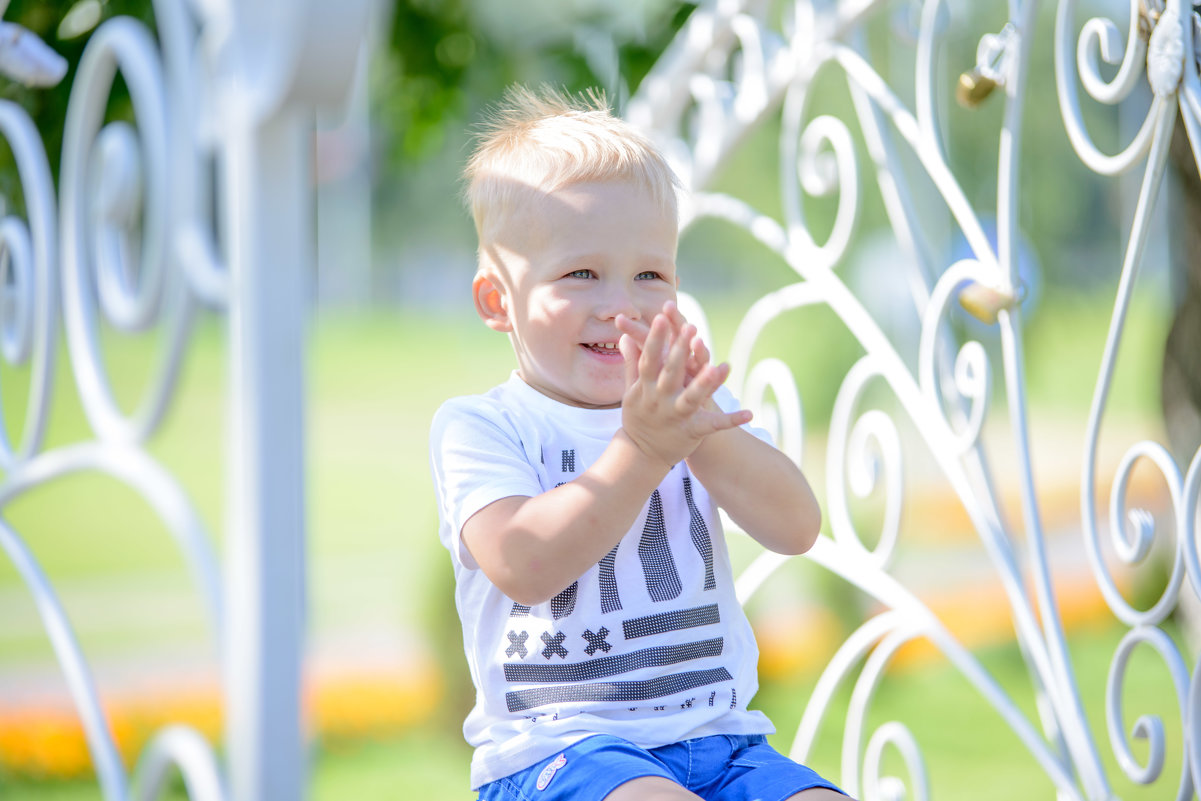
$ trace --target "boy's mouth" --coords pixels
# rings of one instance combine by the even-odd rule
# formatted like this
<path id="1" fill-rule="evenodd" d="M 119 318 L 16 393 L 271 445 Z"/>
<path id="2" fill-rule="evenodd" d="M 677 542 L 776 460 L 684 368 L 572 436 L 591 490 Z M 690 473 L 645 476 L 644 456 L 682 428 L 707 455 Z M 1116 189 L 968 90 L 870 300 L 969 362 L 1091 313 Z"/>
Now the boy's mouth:
<path id="1" fill-rule="evenodd" d="M 620 350 L 616 342 L 605 342 L 603 343 L 582 343 L 582 347 L 590 350 L 595 353 L 603 355 L 620 355 Z"/>

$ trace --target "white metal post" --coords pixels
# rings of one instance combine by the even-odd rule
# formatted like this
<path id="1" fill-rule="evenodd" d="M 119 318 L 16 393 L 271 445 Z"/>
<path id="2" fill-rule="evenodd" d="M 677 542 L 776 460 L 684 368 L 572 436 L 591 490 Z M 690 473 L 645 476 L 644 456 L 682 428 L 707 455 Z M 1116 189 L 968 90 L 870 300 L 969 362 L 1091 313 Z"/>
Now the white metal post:
<path id="1" fill-rule="evenodd" d="M 314 269 L 315 242 L 312 139 L 316 108 L 345 103 L 365 30 L 368 6 L 365 0 L 343 3 L 260 0 L 219 9 L 213 28 L 227 35 L 215 39 L 222 172 L 221 229 L 228 255 L 230 356 L 230 466 L 226 551 L 227 583 L 225 664 L 228 791 L 229 801 L 297 801 L 304 797 L 308 779 L 301 695 L 305 611 L 304 340 Z"/>
<path id="2" fill-rule="evenodd" d="M 230 257 L 231 445 L 227 554 L 228 612 L 226 720 L 230 798 L 239 801 L 291 801 L 302 797 L 306 776 L 300 705 L 305 583 L 304 402 L 303 351 L 307 290 L 312 273 L 311 118 L 292 110 L 231 137 L 226 151 L 224 223 Z"/>

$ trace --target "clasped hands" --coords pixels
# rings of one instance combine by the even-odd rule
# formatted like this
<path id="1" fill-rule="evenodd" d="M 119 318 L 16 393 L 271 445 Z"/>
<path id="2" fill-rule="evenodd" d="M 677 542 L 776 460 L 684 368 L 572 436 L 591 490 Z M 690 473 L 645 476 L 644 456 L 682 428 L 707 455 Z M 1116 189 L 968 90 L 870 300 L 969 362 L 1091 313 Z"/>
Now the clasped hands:
<path id="1" fill-rule="evenodd" d="M 622 402 L 622 427 L 626 434 L 647 457 L 670 467 L 691 455 L 708 435 L 750 422 L 751 412 L 746 410 L 724 413 L 711 398 L 729 374 L 729 364 L 711 365 L 709 351 L 698 336 L 696 327 L 686 321 L 674 302 L 668 301 L 648 325 L 620 314 L 615 322 L 622 335 L 619 345 L 625 362 L 625 391 Z"/>

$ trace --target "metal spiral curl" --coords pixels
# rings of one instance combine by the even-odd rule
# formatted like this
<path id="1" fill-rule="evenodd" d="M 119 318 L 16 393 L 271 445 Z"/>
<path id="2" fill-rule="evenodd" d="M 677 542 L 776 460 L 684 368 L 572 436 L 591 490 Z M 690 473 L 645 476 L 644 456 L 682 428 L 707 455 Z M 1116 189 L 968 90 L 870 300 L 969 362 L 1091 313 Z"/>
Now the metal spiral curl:
<path id="1" fill-rule="evenodd" d="M 166 781 L 172 767 L 179 770 L 191 801 L 222 801 L 228 797 L 215 754 L 211 746 L 195 729 L 181 725 L 170 725 L 159 731 L 144 750 L 135 769 L 133 801 L 152 801 L 161 797 L 168 786 Z"/>
<path id="2" fill-rule="evenodd" d="M 858 417 L 851 428 L 852 413 L 868 382 L 879 373 L 869 357 L 863 357 L 849 370 L 836 398 L 829 428 L 829 445 L 827 473 L 829 477 L 829 508 L 834 538 L 840 545 L 856 549 L 873 564 L 883 569 L 890 561 L 899 535 L 903 498 L 902 452 L 895 422 L 881 410 L 869 410 Z M 843 482 L 844 478 L 858 498 L 868 498 L 882 482 L 887 492 L 885 510 L 878 542 L 874 548 L 868 548 L 853 523 Z M 879 481 L 883 471 L 884 481 Z"/>
<path id="3" fill-rule="evenodd" d="M 1149 554 L 1156 532 L 1154 516 L 1148 510 L 1128 507 L 1127 496 L 1134 467 L 1141 460 L 1147 460 L 1156 466 L 1163 476 L 1169 489 L 1172 510 L 1180 510 L 1184 505 L 1181 474 L 1172 457 L 1162 445 L 1148 440 L 1136 444 L 1128 450 L 1119 464 L 1110 495 L 1110 532 L 1114 552 L 1124 565 L 1133 566 L 1139 564 Z M 1183 532 L 1178 532 L 1177 541 L 1172 550 L 1173 555 L 1171 575 L 1163 593 L 1152 607 L 1144 611 L 1137 610 L 1123 597 L 1104 560 L 1100 556 L 1099 531 L 1086 528 L 1086 544 L 1094 559 L 1094 575 L 1111 609 L 1117 617 L 1132 626 L 1156 626 L 1163 622 L 1176 606 L 1185 573 Z"/>
<path id="4" fill-rule="evenodd" d="M 808 85 L 798 84 L 786 97 L 781 135 L 781 180 L 786 224 L 791 241 L 802 244 L 806 251 L 806 262 L 811 262 L 814 268 L 831 268 L 844 258 L 850 243 L 858 213 L 858 168 L 856 151 L 849 129 L 840 119 L 827 115 L 818 116 L 801 128 L 808 92 Z M 819 244 L 814 239 L 805 218 L 800 190 L 813 197 L 827 197 L 837 192 L 838 200 L 833 224 L 825 242 Z"/>
<path id="5" fill-rule="evenodd" d="M 881 776 L 881 761 L 885 747 L 891 746 L 896 749 L 909 769 L 914 799 L 930 799 L 929 783 L 920 748 L 908 727 L 895 720 L 880 725 L 873 733 L 864 752 L 863 779 L 864 801 L 903 801 L 907 796 L 904 783 L 898 776 Z"/>
<path id="6" fill-rule="evenodd" d="M 28 221 L 12 215 L 0 219 L 0 333 L 0 354 L 10 366 L 32 365 L 24 431 L 15 450 L 3 413 L 3 396 L 0 392 L 0 468 L 7 470 L 32 457 L 42 446 L 49 406 L 55 359 L 58 243 L 53 183 L 41 138 L 27 113 L 12 101 L 0 100 L 0 134 L 9 144 L 15 160 L 25 200 Z"/>
<path id="7" fill-rule="evenodd" d="M 1125 45 L 1117 25 L 1110 19 L 1098 17 L 1089 20 L 1082 29 L 1075 50 L 1076 58 L 1068 57 L 1072 50 L 1071 27 L 1076 5 L 1075 0 L 1060 0 L 1057 17 L 1054 49 L 1057 86 L 1061 110 L 1070 140 L 1079 157 L 1094 171 L 1106 175 L 1115 175 L 1125 171 L 1146 154 L 1155 129 L 1156 105 L 1164 101 L 1158 97 L 1140 128 L 1124 149 L 1113 155 L 1104 154 L 1095 144 L 1084 126 L 1076 84 L 1077 76 L 1091 97 L 1101 103 L 1116 104 L 1127 98 L 1144 72 L 1147 47 L 1140 35 L 1139 0 L 1129 0 L 1130 12 Z M 1111 82 L 1102 77 L 1099 61 L 1121 66 Z"/>
<path id="8" fill-rule="evenodd" d="M 1160 444 L 1148 441 L 1137 444 L 1128 451 L 1118 467 L 1110 504 L 1110 525 L 1115 552 L 1125 565 L 1138 565 L 1149 554 L 1155 535 L 1155 518 L 1149 510 L 1141 508 L 1128 509 L 1126 497 L 1134 466 L 1142 458 L 1149 459 L 1161 469 L 1171 485 L 1179 483 L 1179 471 L 1167 451 Z M 1179 501 L 1177 492 L 1173 491 L 1173 504 Z M 1177 562 L 1182 565 L 1183 559 L 1177 558 Z"/>
<path id="9" fill-rule="evenodd" d="M 101 127 L 95 142 L 90 169 L 95 193 L 90 216 L 96 284 L 100 307 L 108 321 L 120 332 L 141 333 L 151 326 L 159 309 L 164 271 L 162 267 L 162 244 L 151 238 L 162 234 L 166 221 L 148 218 L 160 204 L 152 203 L 148 209 L 143 200 L 143 180 L 137 135 L 133 126 L 119 121 Z M 139 243 L 138 233 L 143 210 L 148 215 L 145 238 Z M 147 259 L 137 270 L 131 266 L 141 261 L 140 252 L 147 251 Z"/>
<path id="10" fill-rule="evenodd" d="M 1076 63 L 1080 79 L 1089 95 L 1100 102 L 1113 105 L 1125 99 L 1135 87 L 1145 61 L 1146 46 L 1140 34 L 1140 0 L 1130 0 L 1130 12 L 1126 40 L 1123 45 L 1120 29 L 1112 20 L 1096 17 L 1089 20 L 1081 29 L 1076 56 Z M 1102 77 L 1099 59 L 1110 65 L 1120 65 L 1117 73 L 1111 81 L 1107 81 Z"/>
<path id="11" fill-rule="evenodd" d="M 692 105 L 692 123 L 688 130 L 683 131 L 691 169 L 687 172 L 691 188 L 704 187 L 717 171 L 729 149 L 729 140 L 733 132 L 751 125 L 771 103 L 768 74 L 772 63 L 783 48 L 782 42 L 752 16 L 717 9 L 707 13 L 698 11 L 696 20 L 707 20 L 711 27 L 700 37 L 708 39 L 708 46 L 700 55 L 699 69 L 689 76 L 687 86 Z M 678 118 L 683 121 L 687 115 L 682 110 Z"/>
<path id="12" fill-rule="evenodd" d="M 0 353 L 9 365 L 22 365 L 27 364 L 32 352 L 34 288 L 33 248 L 28 228 L 22 219 L 15 217 L 7 217 L 0 221 L 0 286 L 5 294 L 0 302 Z"/>
<path id="13" fill-rule="evenodd" d="M 777 447 L 799 466 L 803 460 L 804 426 L 802 402 L 792 371 L 784 361 L 774 358 L 768 358 L 757 363 L 751 370 L 747 378 L 742 400 L 743 404 L 754 412 L 756 424 L 772 433 Z M 776 401 L 772 404 L 767 397 L 769 388 Z"/>
<path id="14" fill-rule="evenodd" d="M 192 316 L 192 306 L 169 252 L 171 213 L 169 179 L 167 107 L 162 65 L 154 41 L 143 24 L 120 16 L 104 23 L 92 36 L 80 60 L 68 107 L 64 130 L 61 209 L 65 323 L 81 401 L 94 431 L 102 441 L 144 442 L 161 419 L 174 386 Z M 112 391 L 101 351 L 99 331 L 101 318 L 122 334 L 138 334 L 160 324 L 165 330 L 159 367 L 137 410 L 130 416 L 119 408 Z M 137 121 L 137 131 L 127 123 L 115 122 L 101 127 L 108 96 L 118 71 L 125 77 Z"/>
<path id="15" fill-rule="evenodd" d="M 1123 724 L 1122 688 L 1125 683 L 1127 666 L 1131 654 L 1139 644 L 1149 645 L 1157 652 L 1169 669 L 1179 704 L 1181 719 L 1186 719 L 1186 705 L 1189 694 L 1189 675 L 1183 657 L 1170 637 L 1157 627 L 1140 626 L 1128 631 L 1118 646 L 1111 664 L 1106 687 L 1106 721 L 1109 738 L 1119 765 L 1128 778 L 1139 784 L 1150 785 L 1159 779 L 1165 764 L 1165 738 L 1163 721 L 1158 715 L 1140 715 L 1131 730 L 1132 736 L 1147 742 L 1147 755 L 1145 764 L 1140 764 L 1133 752 Z M 1187 752 L 1182 758 L 1180 782 L 1176 799 L 1183 801 L 1194 796 Z"/>
<path id="16" fill-rule="evenodd" d="M 880 758 L 886 744 L 895 745 L 913 782 L 914 798 L 918 801 L 929 801 L 929 791 L 925 765 L 919 748 L 908 727 L 897 721 L 891 721 L 875 728 L 864 751 L 863 764 L 863 801 L 897 801 L 906 796 L 904 785 L 898 777 L 880 777 Z M 853 689 L 844 735 L 842 774 L 852 795 L 858 796 L 858 788 L 848 779 L 859 776 L 858 762 L 867 712 L 887 665 L 899 648 L 917 637 L 917 630 L 911 626 L 901 626 L 886 635 L 868 657 Z"/>
<path id="17" fill-rule="evenodd" d="M 944 318 L 951 300 L 965 282 L 988 284 L 992 279 L 990 272 L 978 260 L 968 259 L 953 264 L 944 272 L 935 286 L 923 317 L 919 351 L 919 384 L 930 407 L 938 411 L 937 419 L 960 455 L 966 452 L 978 442 L 987 411 L 991 388 L 991 370 L 987 353 L 979 341 L 969 340 L 962 344 L 955 358 L 952 381 L 943 381 L 938 369 L 945 366 L 939 358 L 939 334 L 945 330 Z M 953 423 L 942 400 L 952 389 L 955 394 L 953 409 L 962 412 L 958 402 L 966 401 L 968 406 L 960 429 Z"/>
<path id="18" fill-rule="evenodd" d="M 136 491 L 147 502 L 172 535 L 199 590 L 212 624 L 214 644 L 218 649 L 223 638 L 224 611 L 217 557 L 200 515 L 174 477 L 143 450 L 96 443 L 85 443 L 51 450 L 28 462 L 18 474 L 0 486 L 0 512 L 27 492 L 63 478 L 84 473 L 106 474 Z M 54 588 L 20 534 L 0 519 L 0 554 L 6 554 L 31 593 L 81 723 L 105 801 L 125 801 L 129 798 L 128 778 L 87 663 L 72 626 Z M 210 794 L 199 799 L 215 798 Z"/>
<path id="19" fill-rule="evenodd" d="M 212 181 L 208 173 L 214 159 L 222 122 L 210 77 L 217 69 L 222 37 L 229 31 L 215 20 L 227 20 L 229 10 L 225 0 L 193 0 L 191 12 L 182 4 L 165 0 L 155 0 L 155 15 L 166 71 L 167 90 L 170 98 L 187 98 L 187 102 L 171 102 L 168 111 L 169 144 L 172 170 L 172 233 L 168 255 L 176 260 L 194 297 L 212 307 L 223 308 L 229 300 L 229 271 L 219 251 L 213 222 Z M 199 32 L 194 18 L 209 21 Z"/>

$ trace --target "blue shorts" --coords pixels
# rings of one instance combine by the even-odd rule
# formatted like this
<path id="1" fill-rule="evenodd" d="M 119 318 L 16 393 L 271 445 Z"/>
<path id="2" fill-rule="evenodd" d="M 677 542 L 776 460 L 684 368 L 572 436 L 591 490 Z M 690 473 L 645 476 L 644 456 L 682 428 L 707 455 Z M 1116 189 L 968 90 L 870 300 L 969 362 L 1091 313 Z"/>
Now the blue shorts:
<path id="1" fill-rule="evenodd" d="M 659 776 L 670 780 L 709 801 L 782 801 L 803 790 L 821 787 L 841 791 L 814 771 L 778 753 L 762 735 L 714 735 L 647 750 L 611 735 L 595 735 L 580 741 L 561 752 L 522 771 L 480 787 L 478 801 L 600 801 L 619 786 L 639 777 Z"/>

